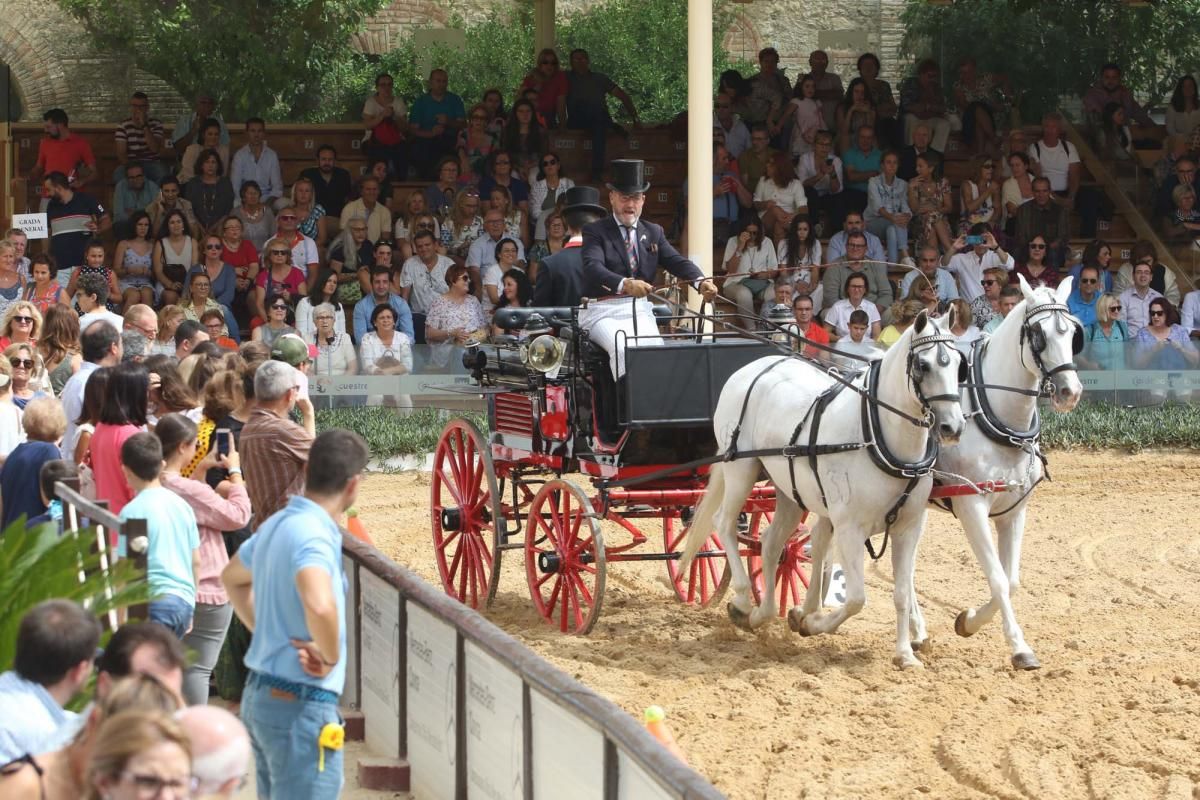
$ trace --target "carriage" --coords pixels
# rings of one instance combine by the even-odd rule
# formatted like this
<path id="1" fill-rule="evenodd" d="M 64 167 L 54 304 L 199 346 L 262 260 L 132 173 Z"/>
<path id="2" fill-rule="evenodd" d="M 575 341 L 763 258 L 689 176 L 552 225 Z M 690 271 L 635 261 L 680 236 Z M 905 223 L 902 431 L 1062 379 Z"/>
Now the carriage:
<path id="1" fill-rule="evenodd" d="M 685 573 L 677 564 L 692 510 L 704 495 L 709 467 L 719 460 L 712 425 L 713 413 L 726 379 L 746 364 L 780 352 L 782 346 L 770 337 L 732 329 L 699 335 L 691 330 L 698 318 L 655 305 L 662 343 L 643 344 L 637 331 L 624 343 L 625 377 L 615 382 L 607 355 L 578 324 L 578 308 L 508 308 L 497 311 L 495 323 L 510 334 L 464 351 L 463 363 L 472 373 L 472 385 L 438 388 L 486 397 L 489 435 L 462 417 L 448 422 L 434 451 L 431 484 L 431 524 L 437 566 L 445 592 L 473 608 L 487 607 L 496 596 L 503 554 L 523 550 L 526 580 L 537 613 L 564 633 L 588 633 L 602 610 L 607 566 L 621 561 L 663 561 L 678 601 L 705 607 L 719 599 L 728 585 L 725 556 L 716 534 L 709 537 Z M 763 586 L 759 540 L 775 510 L 775 486 L 765 481 L 756 485 L 742 508 L 738 557 L 745 557 L 757 600 L 768 587 Z M 802 519 L 783 551 L 774 586 L 781 614 L 801 602 L 810 582 L 807 519 Z M 1004 485 L 939 487 L 937 495 L 1004 490 Z"/>

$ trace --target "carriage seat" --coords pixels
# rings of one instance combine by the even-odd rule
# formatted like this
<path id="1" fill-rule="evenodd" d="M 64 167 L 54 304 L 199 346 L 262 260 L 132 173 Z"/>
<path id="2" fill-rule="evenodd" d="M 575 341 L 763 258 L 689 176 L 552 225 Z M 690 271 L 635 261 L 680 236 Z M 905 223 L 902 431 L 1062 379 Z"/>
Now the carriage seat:
<path id="1" fill-rule="evenodd" d="M 495 311 L 493 319 L 494 324 L 507 331 L 523 330 L 533 312 L 539 313 L 554 329 L 570 328 L 572 317 L 572 307 L 529 307 L 507 306 Z M 656 318 L 661 320 L 672 316 L 672 311 L 664 305 L 653 305 L 652 309 Z"/>

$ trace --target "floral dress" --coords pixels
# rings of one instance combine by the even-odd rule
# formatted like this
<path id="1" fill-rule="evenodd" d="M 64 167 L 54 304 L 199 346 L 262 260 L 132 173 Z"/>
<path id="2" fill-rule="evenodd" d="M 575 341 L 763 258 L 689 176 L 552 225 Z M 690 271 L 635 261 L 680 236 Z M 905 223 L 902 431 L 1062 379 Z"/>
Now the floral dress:
<path id="1" fill-rule="evenodd" d="M 470 223 L 459 226 L 455 221 L 448 221 L 442 226 L 444 244 L 447 250 L 447 254 L 452 257 L 465 259 L 472 243 L 483 234 L 483 227 L 482 218 L 477 215 Z"/>
<path id="2" fill-rule="evenodd" d="M 460 302 L 451 301 L 442 295 L 434 299 L 426 318 L 427 326 L 437 330 L 446 331 L 457 329 L 485 334 L 488 323 L 481 304 L 476 297 L 469 295 Z M 440 368 L 448 364 L 456 344 L 451 340 L 430 344 L 431 363 Z"/>
<path id="3" fill-rule="evenodd" d="M 950 196 L 951 190 L 949 183 L 945 178 L 924 180 L 916 178 L 909 184 L 916 190 L 917 202 L 913 209 L 918 229 L 917 241 L 919 245 L 928 242 L 936 243 L 935 226 L 946 217 L 941 210 L 945 198 Z M 933 207 L 934 211 L 920 210 L 926 207 Z"/>
<path id="4" fill-rule="evenodd" d="M 488 135 L 482 144 L 470 145 L 469 131 L 465 130 L 460 133 L 457 144 L 457 148 L 465 152 L 471 174 L 460 176 L 460 182 L 477 183 L 485 174 L 485 165 L 488 157 L 497 146 L 497 141 L 494 136 Z"/>

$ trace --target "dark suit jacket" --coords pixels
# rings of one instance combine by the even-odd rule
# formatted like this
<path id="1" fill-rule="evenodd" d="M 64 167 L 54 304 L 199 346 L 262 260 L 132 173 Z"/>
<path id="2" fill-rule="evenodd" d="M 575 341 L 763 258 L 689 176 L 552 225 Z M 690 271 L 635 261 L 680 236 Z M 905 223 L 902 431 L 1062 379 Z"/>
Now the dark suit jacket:
<path id="1" fill-rule="evenodd" d="M 899 156 L 900 158 L 897 175 L 906 181 L 910 181 L 917 175 L 916 166 L 917 153 L 914 145 L 908 145 L 900 150 Z M 926 151 L 936 156 L 940 166 L 942 163 L 942 154 L 931 147 Z M 939 166 L 935 171 L 935 178 L 940 178 L 943 168 Z"/>
<path id="2" fill-rule="evenodd" d="M 532 302 L 533 307 L 577 307 L 583 294 L 582 246 L 565 248 L 541 261 L 539 265 L 536 284 L 533 291 Z"/>
<path id="3" fill-rule="evenodd" d="M 702 279 L 704 275 L 695 264 L 677 252 L 667 240 L 660 225 L 639 219 L 636 230 L 638 245 L 638 270 L 632 275 L 623 232 L 612 215 L 590 224 L 583 229 L 582 255 L 584 278 L 583 294 L 589 297 L 598 297 L 615 294 L 622 279 L 630 277 L 653 283 L 658 268 L 662 267 L 674 276 L 691 281 Z"/>

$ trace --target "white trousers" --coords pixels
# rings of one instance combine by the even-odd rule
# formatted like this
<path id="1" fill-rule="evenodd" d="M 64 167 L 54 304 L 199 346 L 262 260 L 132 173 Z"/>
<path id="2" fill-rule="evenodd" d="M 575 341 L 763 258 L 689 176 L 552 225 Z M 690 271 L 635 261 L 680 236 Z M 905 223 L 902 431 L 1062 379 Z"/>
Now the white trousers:
<path id="1" fill-rule="evenodd" d="M 613 376 L 619 380 L 625 373 L 624 348 L 629 347 L 663 344 L 649 300 L 626 297 L 615 298 L 591 302 L 579 314 L 580 325 L 588 332 L 591 339 L 608 353 Z"/>

